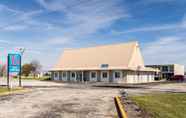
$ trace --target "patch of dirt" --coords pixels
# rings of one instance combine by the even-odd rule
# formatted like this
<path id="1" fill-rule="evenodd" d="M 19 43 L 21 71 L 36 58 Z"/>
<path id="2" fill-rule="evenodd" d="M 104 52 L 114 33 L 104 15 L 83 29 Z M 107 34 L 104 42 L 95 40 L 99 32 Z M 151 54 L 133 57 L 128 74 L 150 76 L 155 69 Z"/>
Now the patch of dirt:
<path id="1" fill-rule="evenodd" d="M 33 118 L 62 118 L 64 115 L 67 116 L 74 118 L 89 118 L 93 116 L 96 118 L 99 116 L 101 116 L 104 114 L 99 114 L 99 112 L 96 107 L 97 106 L 94 106 L 89 103 L 87 103 L 83 104 L 75 101 L 78 99 L 73 99 L 75 100 L 69 100 L 72 102 L 59 100 L 54 100 L 54 101 L 43 105 L 42 108 L 46 108 L 36 113 L 37 115 L 30 117 Z M 100 101 L 100 105 L 101 104 L 103 101 Z M 96 100 L 94 101 L 98 101 L 100 100 Z"/>
<path id="2" fill-rule="evenodd" d="M 146 112 L 142 109 L 140 108 L 133 102 L 129 99 L 127 98 L 122 98 L 122 103 L 123 101 L 126 110 L 129 118 L 152 118 L 151 115 Z"/>
<path id="3" fill-rule="evenodd" d="M 152 118 L 152 116 L 148 113 L 146 112 L 138 106 L 132 101 L 128 98 L 127 94 L 125 92 L 120 94 L 122 95 L 121 99 L 126 111 L 129 118 Z"/>

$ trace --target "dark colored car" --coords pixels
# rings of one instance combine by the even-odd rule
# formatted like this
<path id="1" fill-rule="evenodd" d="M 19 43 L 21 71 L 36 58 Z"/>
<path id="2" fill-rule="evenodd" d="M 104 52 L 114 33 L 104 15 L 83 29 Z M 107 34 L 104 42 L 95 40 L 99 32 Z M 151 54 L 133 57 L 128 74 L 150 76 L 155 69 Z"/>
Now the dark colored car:
<path id="1" fill-rule="evenodd" d="M 184 79 L 185 79 L 183 75 L 176 75 L 172 77 L 171 80 L 176 81 L 184 81 Z"/>

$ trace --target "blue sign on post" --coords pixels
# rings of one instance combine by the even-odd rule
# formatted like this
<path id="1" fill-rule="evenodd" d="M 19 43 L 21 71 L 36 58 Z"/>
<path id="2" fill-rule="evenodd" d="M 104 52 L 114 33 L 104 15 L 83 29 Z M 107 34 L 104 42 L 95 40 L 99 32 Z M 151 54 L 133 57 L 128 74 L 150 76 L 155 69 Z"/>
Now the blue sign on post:
<path id="1" fill-rule="evenodd" d="M 19 85 L 21 88 L 21 55 L 19 54 L 8 54 L 7 61 L 7 86 L 9 90 L 10 88 L 9 82 L 10 84 L 9 77 L 9 73 L 14 72 L 20 73 L 19 74 Z"/>
<path id="2" fill-rule="evenodd" d="M 21 70 L 21 55 L 19 54 L 8 54 L 8 68 L 9 72 L 20 72 Z"/>

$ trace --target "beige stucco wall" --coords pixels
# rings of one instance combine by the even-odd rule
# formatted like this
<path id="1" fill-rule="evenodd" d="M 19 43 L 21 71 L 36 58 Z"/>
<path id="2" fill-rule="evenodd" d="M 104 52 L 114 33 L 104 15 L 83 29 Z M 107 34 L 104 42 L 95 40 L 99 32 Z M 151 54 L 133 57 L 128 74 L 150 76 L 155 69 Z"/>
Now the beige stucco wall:
<path id="1" fill-rule="evenodd" d="M 127 74 L 126 81 L 127 79 L 127 83 L 142 83 L 153 82 L 154 80 L 154 73 L 150 72 L 141 72 L 129 71 Z"/>
<path id="2" fill-rule="evenodd" d="M 174 67 L 174 71 L 175 75 L 184 75 L 184 66 L 182 65 L 175 64 Z"/>

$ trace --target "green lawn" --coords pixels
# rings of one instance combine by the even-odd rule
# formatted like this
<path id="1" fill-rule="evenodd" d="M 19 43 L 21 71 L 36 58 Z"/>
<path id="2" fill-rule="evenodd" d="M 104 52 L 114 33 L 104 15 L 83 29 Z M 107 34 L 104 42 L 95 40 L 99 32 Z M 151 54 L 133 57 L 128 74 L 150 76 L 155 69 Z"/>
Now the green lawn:
<path id="1" fill-rule="evenodd" d="M 39 78 L 35 77 L 35 78 L 32 76 L 27 76 L 29 77 L 23 76 L 20 78 L 23 80 L 39 80 L 44 81 L 45 80 L 49 80 L 50 77 L 48 76 L 41 77 Z M 17 78 L 13 78 L 15 79 L 19 79 L 18 76 Z"/>
<path id="2" fill-rule="evenodd" d="M 150 94 L 142 96 L 134 96 L 130 98 L 141 108 L 152 115 L 153 117 L 154 118 L 186 118 L 186 94 L 182 93 L 164 93 L 160 94 Z"/>
<path id="3" fill-rule="evenodd" d="M 7 92 L 14 91 L 23 90 L 23 88 L 15 88 L 8 90 L 8 88 L 4 87 L 0 87 L 0 95 Z"/>
<path id="4" fill-rule="evenodd" d="M 8 91 L 8 89 L 6 88 L 0 88 L 0 93 L 3 93 Z"/>

